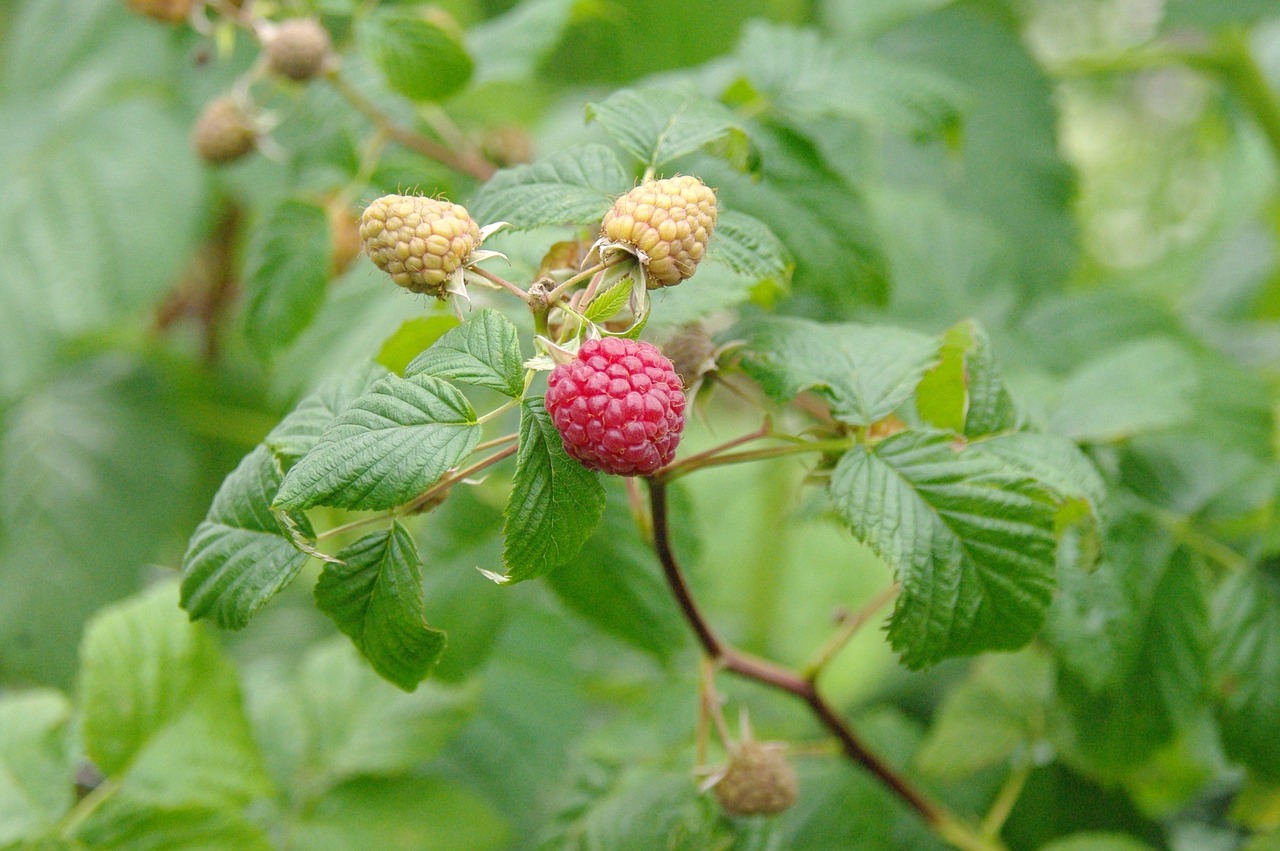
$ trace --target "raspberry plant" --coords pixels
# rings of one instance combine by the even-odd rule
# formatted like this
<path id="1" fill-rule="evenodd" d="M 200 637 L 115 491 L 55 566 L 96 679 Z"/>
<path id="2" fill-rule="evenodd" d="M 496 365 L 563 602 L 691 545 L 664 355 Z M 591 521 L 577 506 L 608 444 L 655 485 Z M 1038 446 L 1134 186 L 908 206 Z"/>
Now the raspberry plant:
<path id="1" fill-rule="evenodd" d="M 1270 849 L 1280 840 L 1280 574 L 1276 286 L 1280 26 L 1272 3 L 935 2 L 726 4 L 640 0 L 627 12 L 563 0 L 488 3 L 29 0 L 0 11 L 0 356 L 0 848 L 864 849 Z"/>

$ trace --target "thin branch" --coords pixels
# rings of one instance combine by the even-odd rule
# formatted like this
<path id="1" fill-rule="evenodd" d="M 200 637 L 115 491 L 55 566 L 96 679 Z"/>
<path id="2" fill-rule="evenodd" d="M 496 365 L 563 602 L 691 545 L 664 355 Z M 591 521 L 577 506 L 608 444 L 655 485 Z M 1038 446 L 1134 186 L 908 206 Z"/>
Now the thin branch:
<path id="1" fill-rule="evenodd" d="M 547 298 L 549 303 L 554 304 L 568 289 L 593 275 L 604 270 L 616 261 L 598 263 L 587 269 L 579 272 L 557 286 L 548 293 Z"/>
<path id="2" fill-rule="evenodd" d="M 838 631 L 820 650 L 802 672 L 806 679 L 815 680 L 860 629 L 864 625 L 875 616 L 878 611 L 900 592 L 900 584 L 895 582 L 874 597 L 855 613 L 844 618 Z"/>
<path id="3" fill-rule="evenodd" d="M 461 173 L 467 174 L 482 182 L 490 179 L 496 170 L 494 166 L 473 153 L 457 151 L 435 140 L 399 125 L 377 105 L 367 98 L 335 71 L 326 78 L 336 91 L 388 138 L 407 148 L 439 162 Z"/>
<path id="4" fill-rule="evenodd" d="M 665 480 L 651 477 L 648 481 L 655 548 L 667 582 L 684 616 L 696 635 L 707 657 L 733 673 L 796 696 L 808 706 L 815 717 L 838 741 L 845 755 L 868 771 L 917 813 L 943 838 L 965 851 L 995 851 L 1002 847 L 998 841 L 979 836 L 940 804 L 934 801 L 865 745 L 848 724 L 834 709 L 811 680 L 789 669 L 746 653 L 722 641 L 702 614 L 685 579 L 671 545 Z"/>
<path id="5" fill-rule="evenodd" d="M 446 476 L 397 511 L 401 515 L 413 513 L 430 504 L 454 485 L 495 464 L 516 453 L 520 445 L 516 443 L 480 460 L 473 464 Z"/>
<path id="6" fill-rule="evenodd" d="M 754 461 L 810 452 L 842 452 L 852 448 L 856 442 L 848 437 L 826 440 L 805 440 L 781 446 L 720 455 L 720 448 L 711 454 L 703 453 L 673 463 L 657 471 L 652 478 L 665 483 L 700 469 L 716 466 Z"/>
<path id="7" fill-rule="evenodd" d="M 468 270 L 509 291 L 527 302 L 528 298 L 528 293 L 515 284 L 493 273 L 478 266 L 471 266 Z"/>
<path id="8" fill-rule="evenodd" d="M 988 837 L 997 837 L 1015 806 L 1029 777 L 1033 767 L 1031 761 L 1027 760 L 1012 770 L 999 791 L 980 827 L 981 835 Z"/>

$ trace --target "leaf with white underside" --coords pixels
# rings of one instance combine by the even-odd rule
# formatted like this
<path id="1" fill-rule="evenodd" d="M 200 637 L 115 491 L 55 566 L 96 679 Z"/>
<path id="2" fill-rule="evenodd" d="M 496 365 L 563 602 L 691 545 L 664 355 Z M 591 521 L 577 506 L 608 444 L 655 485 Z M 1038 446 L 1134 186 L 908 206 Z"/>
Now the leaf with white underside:
<path id="1" fill-rule="evenodd" d="M 517 582 L 543 575 L 576 556 L 599 522 L 604 508 L 604 491 L 597 475 L 566 455 L 558 432 L 546 411 L 542 396 L 525 400 L 521 413 L 520 441 L 514 484 L 504 515 L 504 561 L 509 582 Z"/>
<path id="2" fill-rule="evenodd" d="M 858 447 L 846 453 L 834 469 L 829 487 L 835 508 L 856 534 L 893 568 L 903 586 L 889 626 L 889 640 L 909 667 L 920 668 L 953 656 L 1021 647 L 1039 630 L 1051 600 L 1054 582 L 1055 522 L 1059 502 L 1048 487 L 976 446 L 966 446 L 949 434 L 927 430 L 908 430 L 888 438 L 869 449 Z"/>
<path id="3" fill-rule="evenodd" d="M 405 503 L 440 479 L 443 474 L 467 457 L 476 445 L 480 433 L 475 412 L 461 392 L 440 379 L 424 375 L 405 379 L 390 374 L 376 383 L 326 428 L 314 448 L 287 473 L 275 502 L 275 508 L 301 509 L 322 505 L 354 509 L 386 509 Z"/>
<path id="4" fill-rule="evenodd" d="M 751 160 L 750 140 L 739 118 L 727 107 L 706 97 L 691 86 L 676 88 L 655 87 L 621 89 L 600 102 L 586 105 L 587 122 L 597 121 L 622 148 L 648 166 L 656 169 L 677 158 L 704 149 L 726 161 L 739 170 L 747 170 Z"/>
<path id="5" fill-rule="evenodd" d="M 314 447 L 327 426 L 358 397 L 369 390 L 376 381 L 388 374 L 385 368 L 373 362 L 368 362 L 327 381 L 306 397 L 265 437 L 264 443 L 269 447 L 286 471 Z"/>
<path id="6" fill-rule="evenodd" d="M 338 554 L 339 563 L 327 564 L 315 588 L 316 605 L 332 618 L 342 632 L 347 634 L 380 675 L 405 691 L 413 691 L 440 658 L 445 646 L 445 633 L 427 624 L 421 575 L 422 563 L 413 539 L 402 525 L 394 522 L 389 530 L 364 537 Z"/>
<path id="7" fill-rule="evenodd" d="M 182 563 L 181 604 L 193 618 L 208 618 L 223 628 L 239 629 L 246 625 L 254 613 L 292 580 L 310 557 L 296 548 L 270 506 L 282 481 L 277 462 L 265 445 L 260 445 L 224 480 L 205 518 L 191 538 Z M 303 538 L 313 537 L 312 527 L 304 514 L 294 512 L 287 517 Z"/>
<path id="8" fill-rule="evenodd" d="M 421 374 L 445 378 L 495 390 L 512 398 L 519 398 L 524 389 L 524 371 L 517 328 L 504 316 L 494 309 L 482 309 L 462 325 L 449 331 L 408 365 L 405 371 L 406 378 Z"/>
<path id="9" fill-rule="evenodd" d="M 565 150 L 538 163 L 501 170 L 478 190 L 468 207 L 476 221 L 487 222 L 505 221 L 518 230 L 554 225 L 598 226 L 615 197 L 627 191 L 633 181 L 612 150 L 602 145 L 590 144 Z"/>
<path id="10" fill-rule="evenodd" d="M 867 426 L 893 412 L 912 395 L 925 372 L 935 363 L 940 344 L 938 339 L 899 328 L 856 324 L 829 324 L 794 318 L 774 317 L 744 322 L 730 332 L 732 338 L 746 341 L 740 352 L 741 369 L 761 384 L 765 392 L 778 401 L 788 401 L 802 391 L 811 389 L 831 404 L 832 417 L 850 424 Z"/>

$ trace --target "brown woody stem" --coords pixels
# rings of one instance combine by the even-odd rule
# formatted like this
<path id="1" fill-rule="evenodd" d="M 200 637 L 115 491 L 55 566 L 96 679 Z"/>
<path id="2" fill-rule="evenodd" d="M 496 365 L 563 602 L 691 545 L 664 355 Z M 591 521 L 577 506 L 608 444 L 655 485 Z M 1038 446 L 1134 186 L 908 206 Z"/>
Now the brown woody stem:
<path id="1" fill-rule="evenodd" d="M 811 679 L 775 663 L 746 653 L 721 640 L 703 615 L 694 599 L 672 548 L 668 516 L 666 485 L 664 480 L 651 477 L 646 480 L 649 487 L 654 546 L 668 584 L 684 617 L 694 632 L 706 656 L 725 670 L 793 695 L 805 703 L 819 722 L 837 739 L 844 754 L 852 761 L 866 769 L 899 798 L 914 810 L 943 838 L 965 851 L 996 851 L 1002 847 L 997 840 L 982 837 L 912 783 L 865 745 L 845 720 L 836 712 Z"/>

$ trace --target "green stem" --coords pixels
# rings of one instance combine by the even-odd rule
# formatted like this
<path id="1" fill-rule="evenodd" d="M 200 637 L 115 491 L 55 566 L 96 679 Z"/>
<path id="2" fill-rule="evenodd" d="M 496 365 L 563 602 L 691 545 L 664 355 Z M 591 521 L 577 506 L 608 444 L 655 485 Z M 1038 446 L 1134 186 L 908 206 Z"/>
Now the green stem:
<path id="1" fill-rule="evenodd" d="M 378 106 L 361 93 L 337 72 L 332 72 L 326 78 L 339 94 L 388 138 L 403 146 L 438 162 L 458 172 L 469 175 L 483 182 L 491 178 L 495 171 L 494 166 L 470 152 L 461 153 L 428 137 L 415 132 L 398 124 Z"/>
<path id="2" fill-rule="evenodd" d="M 1248 560 L 1231 548 L 1195 527 L 1192 519 L 1158 507 L 1147 505 L 1145 511 L 1172 534 L 1178 543 L 1231 571 L 1238 572 L 1247 569 L 1249 565 Z"/>
<path id="3" fill-rule="evenodd" d="M 1276 156 L 1280 160 L 1280 102 L 1253 56 L 1245 33 L 1237 29 L 1229 29 L 1219 34 L 1218 43 L 1221 72 L 1235 92 L 1251 111 L 1267 138 Z"/>
<path id="4" fill-rule="evenodd" d="M 997 838 L 1018 800 L 1032 769 L 1031 761 L 1025 761 L 1012 770 L 1002 786 L 980 826 L 980 833 L 985 837 L 993 839 Z"/>
<path id="5" fill-rule="evenodd" d="M 815 680 L 848 643 L 861 627 L 871 620 L 882 607 L 898 595 L 901 585 L 895 582 L 875 596 L 855 613 L 844 619 L 838 631 L 819 651 L 811 662 L 802 669 L 802 674 L 806 679 Z"/>
<path id="6" fill-rule="evenodd" d="M 63 820 L 60 829 L 60 834 L 65 838 L 70 839 L 83 823 L 103 804 L 112 797 L 121 787 L 120 780 L 113 778 L 106 778 L 71 809 Z"/>
<path id="7" fill-rule="evenodd" d="M 505 289 L 512 293 L 524 301 L 528 302 L 528 293 L 515 284 L 493 273 L 478 266 L 469 266 L 468 270 Z"/>
<path id="8" fill-rule="evenodd" d="M 602 261 L 585 270 L 579 272 L 557 286 L 548 293 L 547 298 L 548 302 L 554 304 L 571 287 L 606 269 L 612 262 L 607 263 Z"/>

